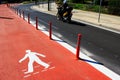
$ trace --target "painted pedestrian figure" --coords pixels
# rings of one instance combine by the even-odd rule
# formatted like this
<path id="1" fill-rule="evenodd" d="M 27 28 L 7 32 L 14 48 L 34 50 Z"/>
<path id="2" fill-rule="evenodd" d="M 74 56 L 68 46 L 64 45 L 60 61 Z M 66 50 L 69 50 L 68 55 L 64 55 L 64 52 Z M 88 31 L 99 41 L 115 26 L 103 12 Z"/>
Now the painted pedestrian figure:
<path id="1" fill-rule="evenodd" d="M 29 62 L 28 62 L 28 71 L 27 72 L 25 72 L 25 74 L 30 73 L 34 71 L 34 69 L 33 69 L 33 64 L 35 62 L 43 66 L 43 67 L 45 67 L 46 70 L 50 65 L 42 61 L 42 60 L 40 60 L 38 56 L 46 57 L 45 55 L 34 52 L 31 52 L 31 50 L 26 50 L 26 53 L 25 56 L 22 59 L 19 60 L 19 63 L 20 63 L 25 60 L 26 58 L 29 58 Z M 37 55 L 39 55 L 37 56 Z"/>

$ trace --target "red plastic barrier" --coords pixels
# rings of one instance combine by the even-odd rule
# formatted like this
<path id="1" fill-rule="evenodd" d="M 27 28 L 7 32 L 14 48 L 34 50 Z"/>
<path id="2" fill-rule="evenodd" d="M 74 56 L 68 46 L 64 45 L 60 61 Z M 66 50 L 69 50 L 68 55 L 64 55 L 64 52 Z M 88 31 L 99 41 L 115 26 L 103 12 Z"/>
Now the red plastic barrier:
<path id="1" fill-rule="evenodd" d="M 78 38 L 76 50 L 76 58 L 79 59 L 80 51 L 80 43 L 82 35 L 80 34 L 78 34 Z"/>
<path id="2" fill-rule="evenodd" d="M 23 20 L 24 18 L 24 10 L 23 12 Z"/>
<path id="3" fill-rule="evenodd" d="M 28 22 L 30 25 L 30 13 L 28 13 Z"/>
<path id="4" fill-rule="evenodd" d="M 38 17 L 36 17 L 36 29 L 39 30 L 38 27 Z"/>
<path id="5" fill-rule="evenodd" d="M 49 22 L 49 37 L 52 41 L 52 22 Z"/>
<path id="6" fill-rule="evenodd" d="M 18 14 L 18 8 L 17 10 L 17 16 Z"/>
<path id="7" fill-rule="evenodd" d="M 21 10 L 19 10 L 20 18 L 21 16 Z"/>

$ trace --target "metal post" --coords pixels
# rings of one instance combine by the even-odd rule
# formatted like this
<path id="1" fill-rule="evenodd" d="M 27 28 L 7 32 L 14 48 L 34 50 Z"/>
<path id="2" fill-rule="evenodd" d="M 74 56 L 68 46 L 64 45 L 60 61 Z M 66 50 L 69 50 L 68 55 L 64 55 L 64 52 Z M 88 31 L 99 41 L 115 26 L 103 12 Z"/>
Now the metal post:
<path id="1" fill-rule="evenodd" d="M 102 0 L 100 0 L 100 2 L 99 13 L 98 22 L 100 22 L 101 12 Z"/>
<path id="2" fill-rule="evenodd" d="M 50 11 L 50 6 L 49 3 L 50 5 L 49 0 L 48 1 L 48 11 Z"/>

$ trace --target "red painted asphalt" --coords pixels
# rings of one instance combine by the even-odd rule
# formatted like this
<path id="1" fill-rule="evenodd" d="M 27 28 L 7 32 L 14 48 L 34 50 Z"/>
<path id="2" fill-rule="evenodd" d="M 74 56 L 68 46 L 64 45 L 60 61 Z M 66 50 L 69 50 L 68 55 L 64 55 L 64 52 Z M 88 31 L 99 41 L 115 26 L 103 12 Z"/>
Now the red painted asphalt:
<path id="1" fill-rule="evenodd" d="M 78 60 L 75 59 L 75 55 L 65 48 L 53 40 L 50 40 L 48 36 L 43 33 L 39 30 L 38 30 L 30 24 L 29 24 L 17 15 L 10 9 L 5 5 L 0 5 L 0 80 L 112 80 L 85 62 L 84 61 Z M 29 74 L 24 74 L 25 70 L 26 72 L 27 70 L 28 59 L 24 61 L 21 63 L 17 62 L 25 55 L 25 50 L 29 49 L 35 52 L 41 53 L 47 56 L 45 58 L 41 57 L 39 57 L 41 60 L 45 62 L 50 64 L 50 67 L 45 72 L 44 67 L 35 63 L 34 64 L 34 72 Z"/>

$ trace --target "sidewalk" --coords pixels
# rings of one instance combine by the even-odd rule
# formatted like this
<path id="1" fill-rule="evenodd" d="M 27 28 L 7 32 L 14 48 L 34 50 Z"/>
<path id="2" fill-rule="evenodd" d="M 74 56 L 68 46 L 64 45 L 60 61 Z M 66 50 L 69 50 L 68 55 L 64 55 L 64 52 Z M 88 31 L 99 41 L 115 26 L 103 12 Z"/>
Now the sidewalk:
<path id="1" fill-rule="evenodd" d="M 73 15 L 72 19 L 74 20 L 81 21 L 88 24 L 92 25 L 93 24 L 98 26 L 96 27 L 111 29 L 109 30 L 114 30 L 118 32 L 120 32 L 120 17 L 118 16 L 109 15 L 105 14 L 101 14 L 100 21 L 99 23 L 98 20 L 99 13 L 98 13 L 87 11 L 78 10 L 74 9 L 73 11 Z M 30 8 L 40 11 L 54 15 L 56 15 L 57 11 L 56 7 L 58 6 L 54 3 L 51 3 L 51 11 L 48 11 L 47 6 L 47 4 L 40 4 L 36 6 L 37 5 L 35 5 Z"/>
<path id="2" fill-rule="evenodd" d="M 54 40 L 50 40 L 49 37 L 39 30 L 38 30 L 30 24 L 29 24 L 17 15 L 5 5 L 0 5 L 0 25 L 1 23 L 0 30 L 0 73 L 0 80 L 112 80 L 104 74 L 100 72 L 96 69 L 87 63 L 81 60 L 76 60 L 74 54 L 59 44 Z M 29 49 L 35 52 L 37 52 L 45 55 L 46 56 L 45 58 L 39 57 L 41 60 L 49 64 L 51 66 L 47 69 L 44 69 L 44 67 L 35 63 L 34 64 L 34 70 L 33 72 L 28 74 L 24 74 L 25 71 L 27 71 L 27 65 L 29 60 L 27 59 L 21 63 L 19 63 L 19 60 L 26 54 L 25 51 L 25 50 Z M 33 57 L 32 57 L 33 59 L 35 58 Z"/>

